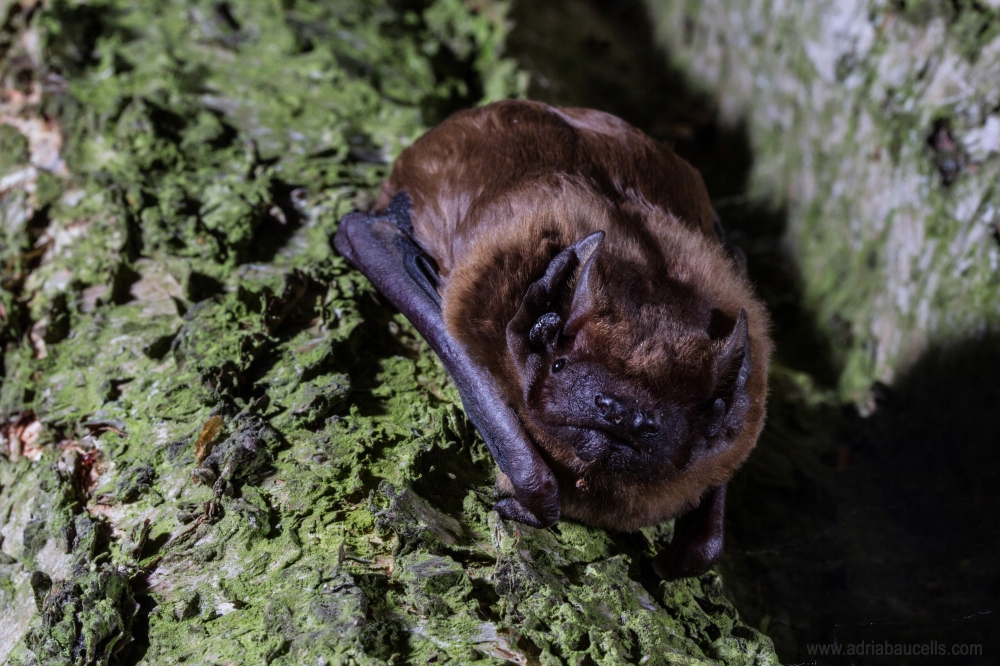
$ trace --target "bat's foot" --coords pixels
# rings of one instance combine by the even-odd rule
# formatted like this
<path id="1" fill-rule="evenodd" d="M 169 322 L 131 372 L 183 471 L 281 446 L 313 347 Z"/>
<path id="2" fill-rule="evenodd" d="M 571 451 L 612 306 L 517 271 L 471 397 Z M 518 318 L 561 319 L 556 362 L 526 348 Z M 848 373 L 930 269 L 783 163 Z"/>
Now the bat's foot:
<path id="1" fill-rule="evenodd" d="M 723 551 L 724 537 L 723 517 L 726 492 L 726 484 L 710 490 L 696 509 L 678 518 L 675 524 L 674 537 L 670 544 L 653 559 L 653 570 L 664 580 L 673 580 L 701 575 L 713 567 L 720 559 Z"/>
<path id="2" fill-rule="evenodd" d="M 554 510 L 539 511 L 537 515 L 523 506 L 516 498 L 506 498 L 497 503 L 494 508 L 503 519 L 510 520 L 538 528 L 546 528 L 559 521 L 559 512 L 558 505 Z"/>
<path id="3" fill-rule="evenodd" d="M 656 574 L 664 580 L 669 581 L 690 577 L 698 576 L 710 570 L 720 560 L 722 553 L 722 537 L 697 544 L 686 543 L 672 544 L 658 554 L 653 561 L 653 568 Z"/>
<path id="4" fill-rule="evenodd" d="M 734 263 L 739 274 L 744 277 L 748 277 L 748 270 L 746 254 L 740 247 L 733 245 L 725 244 L 724 248 Z"/>
<path id="5" fill-rule="evenodd" d="M 714 224 L 714 230 L 722 246 L 736 266 L 737 270 L 743 277 L 747 277 L 748 273 L 746 256 L 743 250 L 739 247 L 728 243 L 726 235 L 722 227 L 717 212 Z"/>

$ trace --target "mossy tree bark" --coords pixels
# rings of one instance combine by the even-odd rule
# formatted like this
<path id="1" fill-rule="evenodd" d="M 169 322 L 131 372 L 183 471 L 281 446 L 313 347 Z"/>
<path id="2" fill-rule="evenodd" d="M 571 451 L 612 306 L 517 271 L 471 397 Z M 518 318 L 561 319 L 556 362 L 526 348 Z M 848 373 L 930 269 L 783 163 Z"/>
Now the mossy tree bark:
<path id="1" fill-rule="evenodd" d="M 0 355 L 0 662 L 21 664 L 210 663 L 775 663 L 769 639 L 741 623 L 714 575 L 666 585 L 651 575 L 647 560 L 668 529 L 616 536 L 567 522 L 542 531 L 502 522 L 491 511 L 493 462 L 464 417 L 454 387 L 424 343 L 331 248 L 329 240 L 342 213 L 369 205 L 395 154 L 452 109 L 523 92 L 524 78 L 501 53 L 508 28 L 505 2 L 452 0 L 308 2 L 161 0 L 152 2 L 50 0 L 0 4 L 0 70 L 5 88 L 0 117 Z"/>
<path id="2" fill-rule="evenodd" d="M 830 0 L 790 3 L 768 0 L 709 0 L 702 2 L 647 0 L 660 40 L 674 63 L 716 100 L 722 124 L 747 126 L 755 159 L 748 195 L 787 212 L 787 238 L 801 271 L 804 300 L 831 348 L 840 394 L 871 410 L 873 382 L 891 383 L 932 345 L 995 331 L 1000 320 L 1000 189 L 1000 89 L 1000 5 L 996 2 Z"/>

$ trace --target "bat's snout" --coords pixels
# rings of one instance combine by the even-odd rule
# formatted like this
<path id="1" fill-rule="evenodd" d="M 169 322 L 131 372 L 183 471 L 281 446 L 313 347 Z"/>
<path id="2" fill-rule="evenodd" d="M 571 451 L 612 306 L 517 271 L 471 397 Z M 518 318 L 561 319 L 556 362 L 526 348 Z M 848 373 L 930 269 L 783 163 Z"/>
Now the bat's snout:
<path id="1" fill-rule="evenodd" d="M 594 398 L 594 404 L 606 424 L 618 432 L 626 433 L 633 437 L 640 437 L 657 433 L 660 427 L 652 416 L 640 410 L 627 408 L 617 399 L 602 393 L 597 393 Z"/>

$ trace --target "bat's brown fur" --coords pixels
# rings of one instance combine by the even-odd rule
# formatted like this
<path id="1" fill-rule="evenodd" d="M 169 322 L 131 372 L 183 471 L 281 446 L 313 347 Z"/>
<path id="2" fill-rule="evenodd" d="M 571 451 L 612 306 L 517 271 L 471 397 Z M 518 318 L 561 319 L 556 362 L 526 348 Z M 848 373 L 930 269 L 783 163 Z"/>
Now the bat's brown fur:
<path id="1" fill-rule="evenodd" d="M 384 208 L 395 193 L 405 190 L 413 200 L 411 215 L 416 239 L 438 263 L 442 280 L 443 311 L 448 330 L 494 376 L 559 480 L 562 515 L 601 527 L 630 531 L 678 515 L 697 505 L 706 488 L 726 483 L 754 446 L 764 423 L 768 360 L 772 349 L 767 312 L 713 232 L 714 213 L 700 175 L 669 149 L 613 115 L 591 110 L 559 108 L 523 101 L 507 101 L 461 112 L 426 134 L 399 157 L 377 207 Z M 711 365 L 715 322 L 720 311 L 731 327 L 742 307 L 747 313 L 753 371 L 746 385 L 752 402 L 736 442 L 713 456 L 695 462 L 672 478 L 643 481 L 610 474 L 597 474 L 564 443 L 552 439 L 527 413 L 523 389 L 506 344 L 505 329 L 520 305 L 528 286 L 540 277 L 558 251 L 600 229 L 607 234 L 597 262 L 596 308 L 577 333 L 576 346 L 649 392 L 680 402 L 705 392 L 706 366 Z"/>

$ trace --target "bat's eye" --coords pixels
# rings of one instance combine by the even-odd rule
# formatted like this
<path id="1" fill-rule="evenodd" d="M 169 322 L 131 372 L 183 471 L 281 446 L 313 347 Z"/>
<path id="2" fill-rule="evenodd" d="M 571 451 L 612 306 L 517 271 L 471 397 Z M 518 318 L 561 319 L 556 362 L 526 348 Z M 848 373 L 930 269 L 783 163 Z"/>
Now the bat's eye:
<path id="1" fill-rule="evenodd" d="M 564 358 L 560 358 L 555 361 L 552 366 L 552 372 L 556 373 L 562 370 L 565 366 L 568 361 Z"/>

